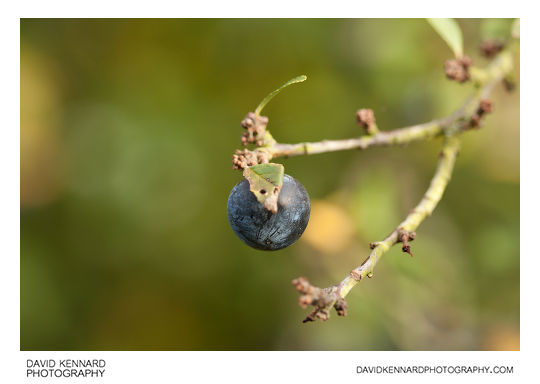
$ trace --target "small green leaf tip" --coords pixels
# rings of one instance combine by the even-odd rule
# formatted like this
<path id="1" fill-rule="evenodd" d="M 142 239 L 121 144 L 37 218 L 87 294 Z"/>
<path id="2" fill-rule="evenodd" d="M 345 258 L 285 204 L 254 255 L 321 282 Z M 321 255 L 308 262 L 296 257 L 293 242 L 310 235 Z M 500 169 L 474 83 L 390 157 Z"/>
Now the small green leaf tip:
<path id="1" fill-rule="evenodd" d="M 255 116 L 259 116 L 262 110 L 267 103 L 275 96 L 285 88 L 290 85 L 302 82 L 306 80 L 308 76 L 304 75 L 302 75 L 294 78 L 290 80 L 266 96 L 261 102 L 258 106 L 255 111 Z"/>
<path id="2" fill-rule="evenodd" d="M 461 58 L 463 55 L 463 39 L 462 32 L 460 28 L 458 23 L 453 19 L 449 18 L 428 18 L 427 20 L 429 23 L 447 44 L 453 52 L 456 58 Z"/>

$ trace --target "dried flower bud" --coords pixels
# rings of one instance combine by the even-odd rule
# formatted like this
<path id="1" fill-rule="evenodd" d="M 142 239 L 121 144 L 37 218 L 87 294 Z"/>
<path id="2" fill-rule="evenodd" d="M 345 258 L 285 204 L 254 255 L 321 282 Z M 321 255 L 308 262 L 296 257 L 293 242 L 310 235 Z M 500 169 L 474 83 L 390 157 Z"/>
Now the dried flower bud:
<path id="1" fill-rule="evenodd" d="M 356 120 L 359 125 L 367 132 L 365 133 L 372 134 L 377 133 L 376 121 L 373 110 L 369 109 L 359 109 L 356 114 Z"/>
<path id="2" fill-rule="evenodd" d="M 336 310 L 338 315 L 341 316 L 346 316 L 348 307 L 347 302 L 343 299 L 338 299 L 334 305 L 334 307 Z"/>
<path id="3" fill-rule="evenodd" d="M 504 47 L 506 45 L 502 42 L 494 39 L 487 39 L 481 42 L 479 49 L 482 56 L 483 56 L 487 58 L 491 58 L 498 54 Z"/>
<path id="4" fill-rule="evenodd" d="M 462 58 L 446 60 L 444 64 L 444 68 L 447 78 L 454 80 L 460 83 L 465 82 L 470 79 L 470 75 L 468 69 L 472 64 L 472 60 L 467 56 L 463 56 Z"/>
<path id="5" fill-rule="evenodd" d="M 477 113 L 481 115 L 488 113 L 491 113 L 493 109 L 493 103 L 488 99 L 484 99 L 480 101 L 480 104 Z"/>
<path id="6" fill-rule="evenodd" d="M 246 146 L 249 144 L 254 144 L 261 147 L 264 143 L 264 138 L 266 130 L 266 126 L 268 123 L 268 118 L 264 116 L 256 116 L 253 112 L 249 112 L 243 120 L 242 119 L 241 126 L 247 130 L 242 133 L 241 140 L 242 145 Z"/>

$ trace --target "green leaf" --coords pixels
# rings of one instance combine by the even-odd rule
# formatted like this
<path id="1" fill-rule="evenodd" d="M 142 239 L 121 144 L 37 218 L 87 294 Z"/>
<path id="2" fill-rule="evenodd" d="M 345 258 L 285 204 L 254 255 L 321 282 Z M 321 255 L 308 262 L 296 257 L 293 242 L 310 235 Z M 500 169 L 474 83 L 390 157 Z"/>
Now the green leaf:
<path id="1" fill-rule="evenodd" d="M 243 175 L 248 181 L 250 185 L 250 189 L 254 194 L 259 202 L 268 210 L 274 213 L 277 213 L 278 205 L 278 198 L 283 184 L 284 168 L 282 164 L 269 163 L 265 164 L 260 164 L 249 167 L 244 170 Z"/>
<path id="2" fill-rule="evenodd" d="M 271 99 L 285 88 L 290 85 L 302 82 L 306 80 L 308 76 L 302 75 L 301 75 L 290 80 L 277 89 L 272 92 L 265 97 L 258 106 L 255 111 L 255 115 L 259 117 L 260 113 L 264 107 Z"/>
<path id="3" fill-rule="evenodd" d="M 448 45 L 454 53 L 457 58 L 462 57 L 463 53 L 463 38 L 461 30 L 458 24 L 454 19 L 446 18 L 428 18 L 427 20 L 430 24 L 441 37 Z"/>

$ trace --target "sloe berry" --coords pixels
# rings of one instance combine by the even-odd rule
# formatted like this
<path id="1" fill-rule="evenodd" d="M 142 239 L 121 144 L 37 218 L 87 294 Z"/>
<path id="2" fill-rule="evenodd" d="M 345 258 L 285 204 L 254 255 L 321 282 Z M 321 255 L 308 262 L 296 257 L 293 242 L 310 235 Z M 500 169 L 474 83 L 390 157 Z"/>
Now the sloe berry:
<path id="1" fill-rule="evenodd" d="M 238 237 L 248 245 L 254 248 L 262 250 L 279 250 L 292 244 L 301 236 L 308 224 L 310 213 L 310 202 L 308 194 L 302 184 L 292 177 L 285 174 L 283 180 L 283 185 L 278 198 L 278 210 L 275 215 L 264 207 L 250 190 L 249 183 L 245 178 L 233 188 L 228 199 L 227 209 L 228 219 L 232 228 Z"/>

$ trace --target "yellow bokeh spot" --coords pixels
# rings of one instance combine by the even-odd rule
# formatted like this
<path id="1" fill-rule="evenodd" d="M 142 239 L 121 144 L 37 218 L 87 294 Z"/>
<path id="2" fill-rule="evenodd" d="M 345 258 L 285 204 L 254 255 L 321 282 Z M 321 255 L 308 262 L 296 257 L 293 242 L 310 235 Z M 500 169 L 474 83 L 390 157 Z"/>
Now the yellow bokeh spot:
<path id="1" fill-rule="evenodd" d="M 21 46 L 21 94 L 20 147 L 21 151 L 20 164 L 20 195 L 22 207 L 35 206 L 46 204 L 58 197 L 63 185 L 63 147 L 59 125 L 60 115 L 60 100 L 58 92 L 58 86 L 55 81 L 55 71 L 47 60 L 26 46 Z"/>
<path id="2" fill-rule="evenodd" d="M 331 253 L 343 251 L 349 245 L 354 233 L 354 225 L 350 216 L 342 207 L 333 203 L 326 201 L 320 200 L 318 201 L 312 201 L 310 219 L 308 227 L 302 238 L 306 242 L 319 251 L 326 253 Z"/>
<path id="3" fill-rule="evenodd" d="M 520 351 L 520 335 L 518 329 L 507 325 L 498 325 L 490 328 L 487 332 L 484 339 L 484 350 L 501 351 Z"/>

